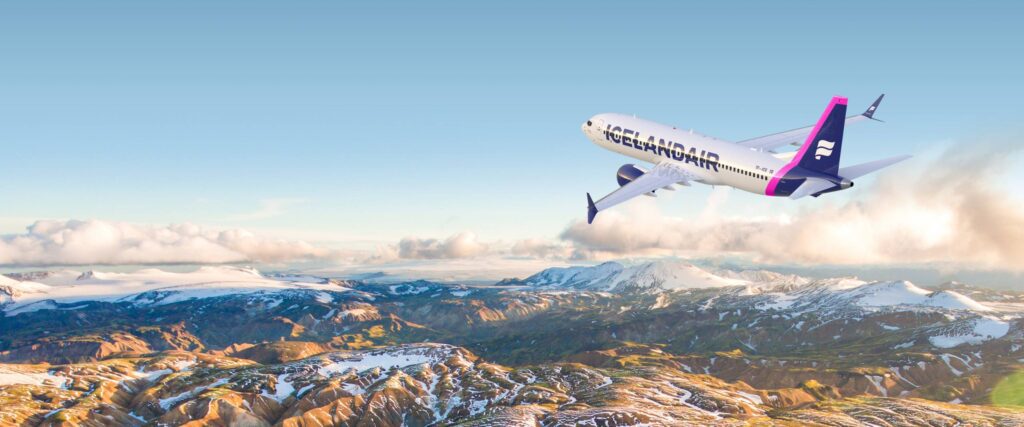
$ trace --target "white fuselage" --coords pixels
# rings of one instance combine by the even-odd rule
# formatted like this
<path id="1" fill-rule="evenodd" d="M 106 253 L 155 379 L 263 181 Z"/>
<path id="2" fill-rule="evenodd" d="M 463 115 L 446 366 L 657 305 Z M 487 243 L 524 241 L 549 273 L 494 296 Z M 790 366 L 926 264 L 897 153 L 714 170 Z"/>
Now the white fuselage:
<path id="1" fill-rule="evenodd" d="M 597 145 L 629 157 L 654 164 L 669 161 L 693 175 L 695 181 L 710 185 L 726 185 L 757 194 L 764 194 L 773 176 L 788 163 L 790 159 L 780 159 L 771 154 L 707 136 L 688 130 L 683 130 L 627 115 L 611 113 L 595 115 L 581 126 L 584 134 Z"/>

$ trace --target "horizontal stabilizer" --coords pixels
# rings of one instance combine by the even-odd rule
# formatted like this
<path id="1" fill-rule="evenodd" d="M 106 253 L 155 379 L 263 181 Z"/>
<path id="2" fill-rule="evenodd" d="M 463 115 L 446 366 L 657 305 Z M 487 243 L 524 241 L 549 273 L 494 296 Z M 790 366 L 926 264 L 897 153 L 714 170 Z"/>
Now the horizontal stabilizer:
<path id="1" fill-rule="evenodd" d="M 803 144 L 809 133 L 814 132 L 814 126 L 809 126 L 736 142 L 739 145 L 749 147 L 756 150 L 770 150 L 774 148 L 790 145 L 799 146 Z M 845 120 L 845 125 L 848 125 L 859 122 L 872 120 L 882 122 L 873 117 L 885 94 L 881 94 L 863 113 L 849 116 Z"/>
<path id="2" fill-rule="evenodd" d="M 852 166 L 844 167 L 839 169 L 838 175 L 844 178 L 852 180 L 873 172 L 912 157 L 909 155 L 902 155 L 889 158 L 877 160 Z"/>
<path id="3" fill-rule="evenodd" d="M 793 192 L 789 197 L 795 200 L 803 197 L 821 192 L 837 186 L 833 182 L 818 178 L 807 178 L 804 183 Z"/>

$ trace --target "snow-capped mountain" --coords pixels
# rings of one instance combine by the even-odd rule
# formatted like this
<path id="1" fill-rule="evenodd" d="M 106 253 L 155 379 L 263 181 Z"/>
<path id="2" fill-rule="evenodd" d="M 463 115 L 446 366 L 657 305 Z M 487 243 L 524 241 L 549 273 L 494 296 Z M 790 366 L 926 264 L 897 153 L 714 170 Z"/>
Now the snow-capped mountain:
<path id="1" fill-rule="evenodd" d="M 18 300 L 29 299 L 37 295 L 44 295 L 48 293 L 51 287 L 44 284 L 28 281 L 20 281 L 0 275 L 0 307 Z"/>
<path id="2" fill-rule="evenodd" d="M 531 298 L 530 293 L 550 294 L 554 291 L 570 291 L 588 299 L 591 292 L 607 296 L 620 295 L 626 300 L 654 296 L 657 300 L 647 304 L 647 310 L 662 310 L 694 304 L 700 311 L 745 312 L 750 328 L 761 322 L 753 312 L 792 320 L 795 330 L 838 322 L 873 323 L 884 329 L 902 330 L 907 340 L 946 349 L 964 344 L 976 345 L 1003 337 L 1016 330 L 1012 325 L 1024 314 L 1024 304 L 1010 302 L 1004 297 L 993 297 L 996 302 L 978 301 L 952 289 L 929 291 L 906 281 L 868 282 L 854 278 L 811 279 L 768 271 L 703 268 L 681 260 L 662 260 L 626 265 L 614 261 L 592 266 L 547 269 L 518 282 L 522 300 L 502 308 L 530 312 L 529 306 L 551 304 Z M 301 295 L 300 300 L 327 303 L 341 299 L 349 301 L 348 305 L 327 315 L 345 319 L 337 313 L 371 313 L 357 318 L 381 318 L 381 313 L 372 305 L 373 301 L 412 298 L 440 298 L 471 299 L 488 294 L 487 287 L 470 287 L 418 281 L 388 285 L 338 281 L 309 274 L 262 274 L 254 269 L 222 266 L 181 273 L 147 269 L 126 273 L 58 271 L 15 276 L 33 281 L 0 276 L 0 304 L 6 317 L 43 310 L 81 310 L 90 307 L 89 303 L 110 303 L 133 307 L 151 307 L 220 297 L 245 296 L 248 304 L 280 304 L 285 300 L 277 294 Z M 907 312 L 921 321 L 872 320 Z M 512 314 L 495 314 L 491 308 L 479 312 L 486 318 L 502 318 Z M 450 319 L 456 324 L 463 321 L 461 315 L 438 314 L 437 319 Z M 941 321 L 927 320 L 939 315 Z M 638 310 L 634 304 L 624 309 Z"/>
<path id="3" fill-rule="evenodd" d="M 157 269 L 144 269 L 129 273 L 115 273 L 91 271 L 79 272 L 64 270 L 32 275 L 38 282 L 17 280 L 0 275 L 0 305 L 7 316 L 37 310 L 69 308 L 65 305 L 87 302 L 129 302 L 139 305 L 168 304 L 185 300 L 254 293 L 270 293 L 296 290 L 342 292 L 350 289 L 330 283 L 327 279 L 294 276 L 264 277 L 256 269 L 225 266 L 205 266 L 195 271 L 182 273 L 169 272 Z"/>
<path id="4" fill-rule="evenodd" d="M 606 262 L 599 265 L 591 266 L 556 267 L 546 269 L 523 280 L 525 284 L 536 287 L 580 289 L 598 289 L 605 290 L 616 285 L 615 281 L 619 274 L 623 272 L 624 266 L 617 262 Z"/>
<path id="5" fill-rule="evenodd" d="M 607 262 L 593 266 L 559 267 L 546 269 L 523 280 L 522 283 L 529 286 L 546 289 L 570 289 L 613 292 L 619 293 L 634 292 L 654 293 L 682 289 L 711 288 L 737 286 L 762 286 L 805 283 L 808 281 L 802 277 L 761 270 L 738 270 L 702 268 L 683 260 L 664 259 L 634 264 L 627 266 L 618 262 Z"/>
<path id="6" fill-rule="evenodd" d="M 852 278 L 813 279 L 763 270 L 740 270 L 703 268 L 681 260 L 658 260 L 626 266 L 617 262 L 606 262 L 599 265 L 549 268 L 522 280 L 521 284 L 542 290 L 578 290 L 623 293 L 636 292 L 654 294 L 669 291 L 709 288 L 742 287 L 744 295 L 761 295 L 768 298 L 768 302 L 761 301 L 762 306 L 778 309 L 809 307 L 820 309 L 828 306 L 841 307 L 855 306 L 866 309 L 880 309 L 898 307 L 913 307 L 988 312 L 994 309 L 953 290 L 930 291 L 917 286 L 908 281 L 892 281 L 870 282 Z"/>
<path id="7" fill-rule="evenodd" d="M 813 279 L 758 270 L 705 269 L 680 260 L 660 260 L 627 266 L 613 261 L 590 267 L 552 268 L 524 279 L 521 283 L 541 291 L 559 290 L 600 291 L 621 294 L 656 295 L 657 299 L 650 309 L 664 309 L 673 305 L 673 300 L 689 301 L 686 297 L 674 294 L 700 289 L 713 291 L 699 307 L 705 311 L 768 312 L 771 316 L 792 319 L 796 329 L 813 328 L 835 322 L 875 323 L 894 332 L 902 327 L 880 321 L 867 320 L 908 313 L 912 316 L 940 315 L 945 321 L 928 327 L 931 321 L 915 326 L 916 322 L 906 321 L 904 326 L 916 331 L 908 339 L 917 337 L 936 348 L 950 348 L 965 344 L 978 344 L 1003 337 L 1010 333 L 1012 323 L 1024 315 L 1024 305 L 1000 302 L 991 306 L 950 289 L 933 291 L 924 289 L 908 281 L 891 281 L 869 282 L 853 278 Z M 759 321 L 755 316 L 747 315 L 749 325 L 756 325 Z"/>
<path id="8" fill-rule="evenodd" d="M 931 291 L 923 289 L 908 281 L 887 281 L 870 283 L 854 279 L 834 280 L 821 280 L 807 286 L 772 295 L 777 297 L 774 307 L 779 308 L 784 306 L 797 309 L 807 306 L 819 309 L 829 306 L 836 307 L 848 307 L 852 305 L 865 309 L 889 309 L 915 307 L 925 309 L 929 308 L 983 312 L 992 311 L 992 308 L 954 291 L 949 290 Z"/>

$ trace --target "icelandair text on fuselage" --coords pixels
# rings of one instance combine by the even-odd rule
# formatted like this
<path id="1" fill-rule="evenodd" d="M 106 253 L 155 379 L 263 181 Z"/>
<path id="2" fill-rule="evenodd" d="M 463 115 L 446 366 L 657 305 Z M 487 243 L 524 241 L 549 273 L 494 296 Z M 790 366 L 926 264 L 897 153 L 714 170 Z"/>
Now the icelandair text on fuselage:
<path id="1" fill-rule="evenodd" d="M 649 151 L 657 155 L 686 163 L 692 163 L 697 166 L 718 172 L 719 154 L 702 150 L 698 153 L 695 147 L 691 147 L 687 153 L 685 147 L 681 144 L 650 136 L 644 142 L 639 133 L 629 129 L 624 129 L 618 126 L 613 127 L 609 124 L 604 132 L 606 140 L 642 151 Z"/>

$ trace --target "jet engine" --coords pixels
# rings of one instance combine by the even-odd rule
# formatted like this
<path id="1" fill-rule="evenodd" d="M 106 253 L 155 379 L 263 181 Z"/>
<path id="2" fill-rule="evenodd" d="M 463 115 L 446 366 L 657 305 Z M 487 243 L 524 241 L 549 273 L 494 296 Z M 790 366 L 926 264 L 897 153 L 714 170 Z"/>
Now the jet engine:
<path id="1" fill-rule="evenodd" d="M 629 183 L 638 178 L 646 172 L 633 164 L 625 164 L 618 169 L 617 174 L 617 180 L 620 187 Z"/>

